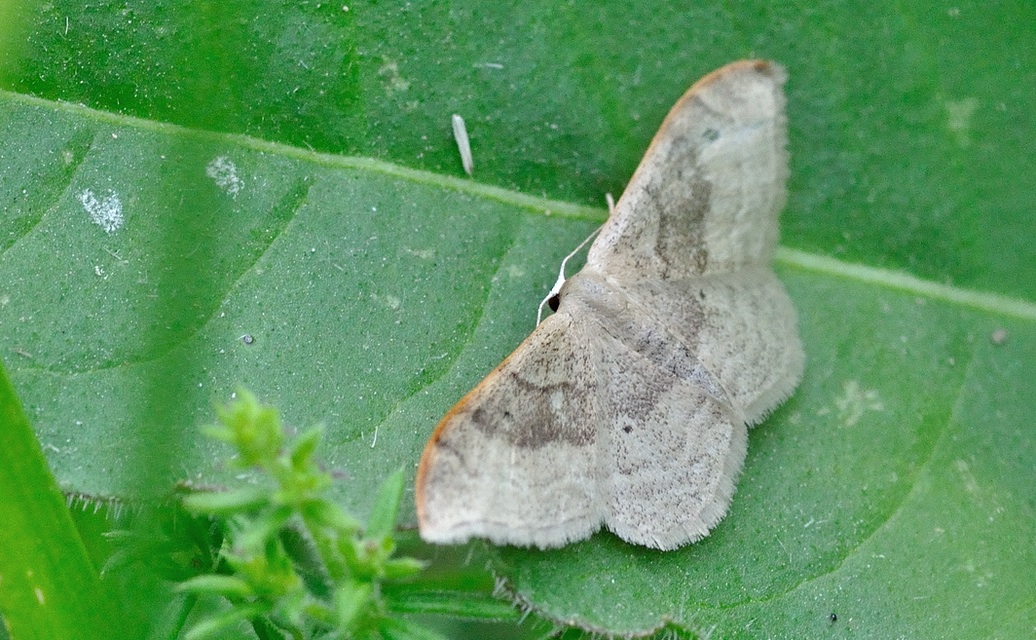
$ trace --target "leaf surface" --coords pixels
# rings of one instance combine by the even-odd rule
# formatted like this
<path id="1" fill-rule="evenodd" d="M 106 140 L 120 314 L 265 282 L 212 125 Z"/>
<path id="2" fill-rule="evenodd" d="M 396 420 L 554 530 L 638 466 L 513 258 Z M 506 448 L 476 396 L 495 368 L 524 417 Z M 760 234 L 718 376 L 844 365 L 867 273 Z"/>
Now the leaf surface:
<path id="1" fill-rule="evenodd" d="M 498 564 L 517 596 L 553 618 L 628 635 L 668 622 L 713 637 L 933 636 L 1020 637 L 1036 626 L 1036 507 L 1031 385 L 1036 365 L 1036 243 L 1032 242 L 1036 61 L 1030 33 L 1036 14 L 1028 2 L 880 8 L 759 3 L 739 6 L 603 3 L 588 7 L 553 3 L 347 4 L 256 2 L 124 5 L 51 2 L 17 24 L 8 16 L 0 100 L 0 351 L 54 471 L 67 491 L 124 498 L 161 495 L 175 479 L 217 485 L 230 478 L 197 429 L 238 384 L 248 386 L 300 428 L 323 421 L 330 436 L 322 456 L 349 478 L 340 489 L 346 505 L 364 515 L 383 476 L 402 465 L 410 470 L 437 419 L 523 338 L 563 256 L 603 220 L 602 193 L 618 193 L 672 102 L 700 75 L 735 58 L 770 57 L 788 66 L 792 175 L 778 270 L 796 303 L 809 361 L 797 395 L 750 435 L 749 458 L 731 512 L 709 539 L 668 555 L 625 546 L 606 533 L 554 552 L 498 549 Z M 450 114 L 464 115 L 475 155 L 475 181 L 460 180 L 460 159 L 450 133 Z"/>

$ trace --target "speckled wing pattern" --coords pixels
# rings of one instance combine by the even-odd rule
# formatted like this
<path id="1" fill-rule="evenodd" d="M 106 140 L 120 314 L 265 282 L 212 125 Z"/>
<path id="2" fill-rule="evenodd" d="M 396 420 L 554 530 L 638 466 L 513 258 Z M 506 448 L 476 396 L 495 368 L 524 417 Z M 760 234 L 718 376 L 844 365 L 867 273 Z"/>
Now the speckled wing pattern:
<path id="1" fill-rule="evenodd" d="M 760 421 L 796 388 L 804 363 L 793 307 L 770 265 L 778 236 L 778 214 L 784 202 L 787 166 L 782 67 L 761 60 L 729 64 L 696 83 L 671 110 L 588 255 L 585 267 L 561 286 L 558 311 L 539 325 L 525 342 L 444 417 L 429 440 L 419 465 L 416 489 L 420 533 L 427 541 L 449 543 L 482 537 L 497 543 L 553 548 L 588 536 L 604 525 L 627 542 L 668 550 L 704 538 L 726 513 L 745 457 L 748 426 Z"/>

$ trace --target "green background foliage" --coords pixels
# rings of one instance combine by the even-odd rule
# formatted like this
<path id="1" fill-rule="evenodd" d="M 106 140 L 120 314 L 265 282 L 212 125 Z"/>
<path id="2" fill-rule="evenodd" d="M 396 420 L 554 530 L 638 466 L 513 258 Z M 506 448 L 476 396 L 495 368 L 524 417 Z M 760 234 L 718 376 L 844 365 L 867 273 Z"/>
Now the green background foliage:
<path id="1" fill-rule="evenodd" d="M 550 553 L 507 548 L 490 552 L 516 597 L 554 619 L 631 635 L 670 621 L 693 632 L 734 637 L 911 636 L 1024 637 L 1036 627 L 1036 476 L 1030 381 L 1036 373 L 1036 249 L 1032 228 L 1036 166 L 1036 11 L 1030 3 L 935 2 L 862 7 L 857 3 L 379 3 L 211 2 L 25 4 L 0 15 L 4 58 L 0 78 L 0 352 L 59 482 L 69 492 L 131 500 L 161 495 L 176 480 L 219 485 L 228 479 L 216 450 L 197 432 L 215 402 L 243 383 L 299 427 L 322 421 L 329 431 L 325 459 L 346 476 L 339 498 L 363 515 L 381 478 L 402 464 L 411 471 L 437 418 L 525 336 L 562 257 L 604 219 L 603 193 L 619 193 L 669 106 L 699 76 L 734 59 L 763 56 L 787 65 L 792 175 L 778 267 L 798 309 L 809 362 L 798 394 L 751 435 L 749 459 L 730 515 L 706 541 L 667 555 L 626 546 L 607 534 Z M 120 199 L 125 222 L 110 234 L 89 219 L 85 195 Z M 451 113 L 465 116 L 475 155 L 474 180 L 464 180 L 450 129 Z M 228 161 L 237 178 L 220 184 L 207 173 Z"/>

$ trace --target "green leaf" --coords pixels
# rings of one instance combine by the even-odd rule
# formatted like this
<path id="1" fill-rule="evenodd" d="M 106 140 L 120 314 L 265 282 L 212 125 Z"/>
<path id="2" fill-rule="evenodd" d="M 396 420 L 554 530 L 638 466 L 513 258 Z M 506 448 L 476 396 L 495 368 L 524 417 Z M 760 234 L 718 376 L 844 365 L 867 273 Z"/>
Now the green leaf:
<path id="1" fill-rule="evenodd" d="M 202 640 L 215 637 L 225 637 L 221 634 L 230 632 L 231 628 L 237 627 L 243 621 L 260 614 L 264 613 L 261 607 L 255 606 L 235 608 L 206 620 L 192 627 L 184 636 L 185 640 Z"/>
<path id="2" fill-rule="evenodd" d="M 204 575 L 191 578 L 178 584 L 176 590 L 183 592 L 189 592 L 199 595 L 219 595 L 229 597 L 246 597 L 254 595 L 254 592 L 247 582 L 234 576 L 218 575 Z"/>
<path id="3" fill-rule="evenodd" d="M 44 460 L 43 453 L 3 368 L 0 363 L 0 474 L 0 598 L 0 608 L 6 628 L 14 638 L 108 638 L 121 636 L 125 630 L 121 628 L 122 617 L 118 605 L 102 585 L 71 518 L 64 499 Z"/>
<path id="4" fill-rule="evenodd" d="M 304 434 L 300 435 L 293 445 L 291 453 L 291 459 L 293 467 L 300 468 L 309 463 L 316 450 L 324 432 L 323 428 L 318 427 L 307 430 Z"/>
<path id="5" fill-rule="evenodd" d="M 425 591 L 414 589 L 400 589 L 386 595 L 388 608 L 394 612 L 416 614 L 436 614 L 459 618 L 492 621 L 516 621 L 523 615 L 510 603 L 481 594 L 458 591 Z"/>
<path id="6" fill-rule="evenodd" d="M 208 435 L 234 445 L 240 456 L 236 465 L 245 468 L 268 464 L 277 457 L 283 444 L 283 433 L 278 413 L 274 408 L 260 404 L 257 398 L 248 391 L 241 389 L 235 392 L 236 397 L 232 402 L 218 410 L 220 425 L 206 429 Z"/>
<path id="7" fill-rule="evenodd" d="M 279 530 L 289 522 L 292 516 L 291 507 L 281 506 L 267 511 L 252 519 L 234 523 L 240 528 L 234 538 L 234 546 L 249 554 L 258 553 L 275 539 Z"/>
<path id="8" fill-rule="evenodd" d="M 397 558 L 387 560 L 383 566 L 384 576 L 386 580 L 399 580 L 414 576 L 426 567 L 427 563 L 413 558 Z"/>
<path id="9" fill-rule="evenodd" d="M 619 193 L 668 107 L 696 78 L 731 59 L 773 57 L 788 66 L 792 175 L 779 270 L 798 307 L 809 362 L 797 396 L 751 434 L 749 458 L 730 515 L 704 542 L 667 555 L 630 547 L 605 534 L 555 552 L 501 549 L 496 562 L 518 600 L 559 620 L 625 633 L 671 624 L 719 637 L 813 637 L 834 629 L 865 636 L 1026 637 L 1036 623 L 1033 404 L 1028 382 L 1036 372 L 1036 244 L 1031 231 L 1036 169 L 1036 50 L 1030 45 L 1036 8 L 1029 2 L 879 5 L 791 3 L 527 3 L 365 4 L 233 2 L 120 6 L 60 1 L 27 13 L 17 42 L 0 36 L 0 212 L 0 349 L 57 476 L 68 489 L 103 496 L 161 496 L 174 479 L 226 484 L 217 449 L 197 436 L 212 407 L 243 383 L 299 425 L 327 424 L 326 460 L 344 481 L 337 490 L 349 510 L 369 515 L 380 480 L 394 468 L 412 469 L 435 422 L 531 330 L 535 311 L 563 256 L 603 220 L 602 193 Z M 466 117 L 475 157 L 475 181 L 464 181 L 448 123 L 452 112 Z M 122 206 L 124 225 L 109 233 L 89 218 L 115 194 Z"/>
<path id="10" fill-rule="evenodd" d="M 386 477 L 379 489 L 377 497 L 372 507 L 365 532 L 365 537 L 376 540 L 384 538 L 390 535 L 394 529 L 406 480 L 402 468 Z"/>
<path id="11" fill-rule="evenodd" d="M 184 497 L 183 501 L 185 506 L 192 511 L 218 515 L 227 515 L 259 509 L 269 503 L 270 490 L 250 487 L 231 491 L 217 492 L 218 491 L 193 493 Z"/>
<path id="12" fill-rule="evenodd" d="M 825 274 L 814 265 L 780 269 L 799 307 L 802 332 L 810 361 L 800 391 L 768 421 L 751 432 L 748 459 L 729 515 L 706 540 L 674 552 L 661 553 L 626 545 L 607 533 L 551 553 L 502 548 L 498 556 L 517 598 L 542 605 L 550 617 L 573 616 L 585 623 L 628 634 L 657 626 L 671 611 L 689 611 L 672 619 L 702 633 L 714 627 L 718 637 L 751 637 L 752 620 L 764 620 L 771 637 L 815 636 L 827 630 L 829 613 L 836 613 L 840 625 L 858 629 L 915 629 L 910 620 L 948 619 L 967 637 L 1017 622 L 979 618 L 979 613 L 1026 606 L 1035 593 L 1026 577 L 1036 565 L 1036 548 L 1021 542 L 1036 523 L 1026 503 L 1032 492 L 1034 444 L 1027 393 L 1017 382 L 1036 373 L 1036 337 L 1031 320 L 973 309 L 970 304 L 893 290 L 893 281 L 882 287 L 858 282 L 869 275 L 831 265 Z M 1006 327 L 1011 342 L 997 345 L 989 338 L 995 327 Z M 628 594 L 623 606 L 602 607 L 606 594 Z M 950 299 L 958 292 L 942 289 Z"/>
<path id="13" fill-rule="evenodd" d="M 383 619 L 379 625 L 379 630 L 384 638 L 388 640 L 446 640 L 445 636 L 438 633 L 427 628 L 406 620 L 394 618 Z"/>
<path id="14" fill-rule="evenodd" d="M 341 535 L 349 536 L 357 532 L 362 528 L 359 522 L 345 512 L 336 504 L 321 500 L 312 500 L 299 506 L 302 516 L 316 524 L 338 529 Z"/>
<path id="15" fill-rule="evenodd" d="M 342 629 L 352 629 L 364 615 L 368 613 L 371 605 L 373 593 L 371 584 L 364 582 L 345 582 L 334 592 L 334 599 L 337 621 Z"/>

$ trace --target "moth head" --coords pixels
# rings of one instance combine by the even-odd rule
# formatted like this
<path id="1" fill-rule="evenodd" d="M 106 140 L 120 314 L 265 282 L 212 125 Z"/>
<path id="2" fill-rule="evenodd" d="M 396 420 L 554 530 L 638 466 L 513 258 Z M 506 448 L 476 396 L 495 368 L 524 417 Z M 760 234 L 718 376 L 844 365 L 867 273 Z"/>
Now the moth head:
<path id="1" fill-rule="evenodd" d="M 587 308 L 598 314 L 612 314 L 621 313 L 628 305 L 627 297 L 600 275 L 583 271 L 568 279 L 556 294 L 558 308 L 564 302 L 571 304 L 578 308 Z"/>

